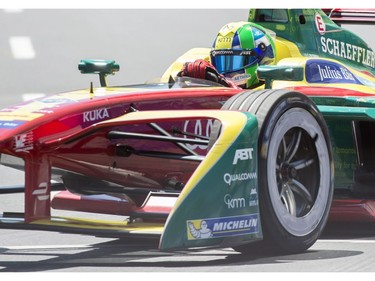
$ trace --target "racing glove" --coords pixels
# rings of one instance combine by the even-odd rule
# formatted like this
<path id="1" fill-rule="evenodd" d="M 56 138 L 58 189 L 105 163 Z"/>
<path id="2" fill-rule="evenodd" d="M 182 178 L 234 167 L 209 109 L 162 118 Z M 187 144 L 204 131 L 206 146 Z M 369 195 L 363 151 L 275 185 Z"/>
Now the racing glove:
<path id="1" fill-rule="evenodd" d="M 193 78 L 204 79 L 218 83 L 227 87 L 240 88 L 236 84 L 231 81 L 227 80 L 223 75 L 219 74 L 213 65 L 205 60 L 199 59 L 193 62 L 188 62 L 184 63 L 182 70 L 176 76 L 183 77 L 189 77 Z"/>

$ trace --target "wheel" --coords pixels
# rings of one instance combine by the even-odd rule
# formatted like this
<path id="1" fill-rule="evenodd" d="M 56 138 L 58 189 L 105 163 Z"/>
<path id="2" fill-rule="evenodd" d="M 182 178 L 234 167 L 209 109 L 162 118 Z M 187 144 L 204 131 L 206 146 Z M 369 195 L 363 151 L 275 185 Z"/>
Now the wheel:
<path id="1" fill-rule="evenodd" d="M 260 91 L 248 91 L 232 97 L 224 104 L 223 109 L 228 110 L 247 111 L 257 116 L 259 127 L 258 152 L 258 180 L 260 215 L 264 240 L 260 242 L 255 242 L 236 247 L 235 250 L 245 253 L 261 252 L 266 253 L 295 253 L 304 251 L 313 245 L 321 234 L 326 223 L 331 204 L 333 193 L 333 166 L 332 155 L 328 131 L 325 121 L 314 103 L 306 96 L 298 92 L 282 90 L 262 90 Z"/>

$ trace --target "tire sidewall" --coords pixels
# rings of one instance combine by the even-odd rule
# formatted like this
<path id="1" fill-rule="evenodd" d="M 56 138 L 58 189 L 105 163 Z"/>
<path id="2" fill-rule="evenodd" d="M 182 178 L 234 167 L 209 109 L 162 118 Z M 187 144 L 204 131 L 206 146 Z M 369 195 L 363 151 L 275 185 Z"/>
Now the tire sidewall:
<path id="1" fill-rule="evenodd" d="M 262 122 L 259 135 L 259 154 L 258 171 L 266 171 L 266 175 L 260 175 L 259 179 L 260 199 L 263 220 L 265 239 L 278 240 L 277 244 L 285 245 L 285 247 L 292 247 L 298 250 L 302 247 L 308 247 L 314 243 L 324 227 L 329 212 L 332 195 L 333 174 L 332 159 L 329 142 L 328 130 L 324 120 L 313 102 L 301 93 L 287 93 L 290 94 L 286 99 L 282 94 L 279 99 L 275 101 L 269 109 L 267 114 Z M 276 134 L 281 134 L 289 128 L 279 128 L 283 121 L 281 119 L 291 112 L 293 112 L 287 117 L 298 116 L 302 116 L 305 112 L 307 120 L 303 120 L 305 126 L 307 121 L 309 126 L 314 128 L 323 139 L 317 140 L 325 144 L 320 144 L 318 153 L 325 153 L 325 157 L 329 157 L 323 168 L 320 164 L 320 171 L 324 173 L 326 183 L 330 187 L 323 190 L 319 189 L 316 201 L 312 209 L 307 215 L 302 218 L 293 218 L 285 209 L 280 206 L 281 201 L 277 202 L 277 187 L 274 186 L 274 181 L 270 182 L 270 178 L 269 173 L 275 171 L 271 163 L 273 160 L 275 147 L 269 147 L 280 144 L 274 142 L 279 140 L 274 140 Z M 310 229 L 292 229 L 296 226 L 288 229 L 282 224 L 287 221 L 293 225 L 300 225 L 299 222 L 292 220 L 304 220 L 301 224 L 306 223 L 310 224 Z M 289 124 L 298 126 L 301 120 L 292 120 Z M 288 241 L 300 241 L 300 244 L 288 245 Z M 300 115 L 296 114 L 297 111 L 302 112 Z M 312 120 L 316 124 L 311 124 Z M 321 170 L 325 169 L 329 171 Z"/>

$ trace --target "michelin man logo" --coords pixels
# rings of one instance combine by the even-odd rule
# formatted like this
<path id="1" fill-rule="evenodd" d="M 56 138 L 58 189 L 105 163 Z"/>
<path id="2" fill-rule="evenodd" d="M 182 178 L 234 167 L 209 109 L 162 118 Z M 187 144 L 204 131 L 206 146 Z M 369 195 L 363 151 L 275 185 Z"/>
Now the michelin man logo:
<path id="1" fill-rule="evenodd" d="M 201 239 L 210 238 L 213 236 L 212 231 L 212 230 L 208 228 L 208 225 L 206 221 L 204 220 L 202 220 L 200 224 L 200 228 L 196 228 L 193 222 L 189 221 L 188 222 L 189 231 L 192 237 L 196 239 Z"/>

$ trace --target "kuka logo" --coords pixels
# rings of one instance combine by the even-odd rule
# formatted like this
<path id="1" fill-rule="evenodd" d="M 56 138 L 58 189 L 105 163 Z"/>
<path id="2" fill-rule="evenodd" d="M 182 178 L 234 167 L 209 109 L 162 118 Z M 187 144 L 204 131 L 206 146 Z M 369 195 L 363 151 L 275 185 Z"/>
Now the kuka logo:
<path id="1" fill-rule="evenodd" d="M 107 109 L 99 109 L 95 110 L 86 112 L 83 113 L 83 122 L 91 122 L 93 121 L 102 120 L 106 118 L 109 118 L 109 114 Z"/>

